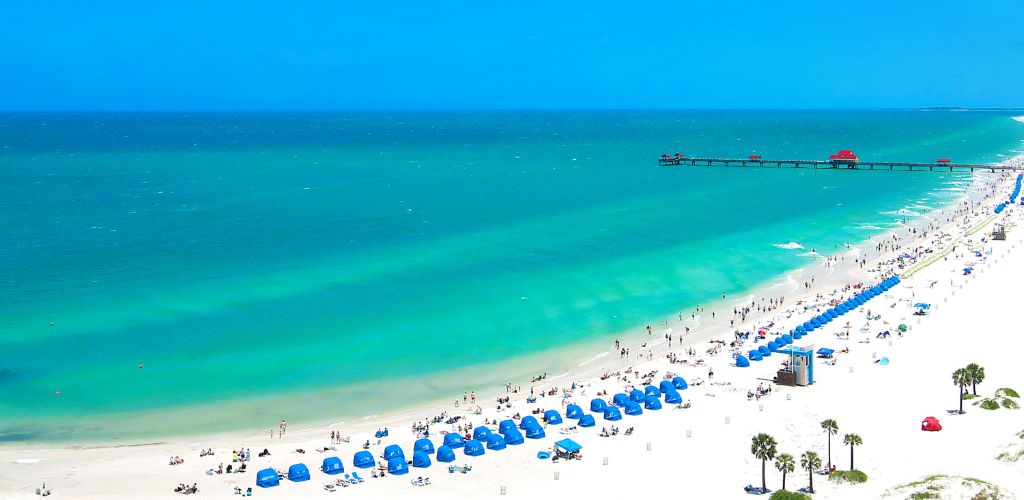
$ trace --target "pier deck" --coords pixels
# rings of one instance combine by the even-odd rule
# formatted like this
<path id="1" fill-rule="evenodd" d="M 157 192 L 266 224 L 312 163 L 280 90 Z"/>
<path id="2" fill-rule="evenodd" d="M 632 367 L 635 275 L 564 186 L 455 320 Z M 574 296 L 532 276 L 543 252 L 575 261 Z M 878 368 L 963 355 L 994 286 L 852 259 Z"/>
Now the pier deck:
<path id="1" fill-rule="evenodd" d="M 849 162 L 842 160 L 793 160 L 751 159 L 685 157 L 659 158 L 659 166 L 740 167 L 835 169 L 858 170 L 917 171 L 931 171 L 950 172 L 959 171 L 1024 172 L 1024 167 L 1004 165 L 953 163 L 886 162 L 866 161 Z"/>

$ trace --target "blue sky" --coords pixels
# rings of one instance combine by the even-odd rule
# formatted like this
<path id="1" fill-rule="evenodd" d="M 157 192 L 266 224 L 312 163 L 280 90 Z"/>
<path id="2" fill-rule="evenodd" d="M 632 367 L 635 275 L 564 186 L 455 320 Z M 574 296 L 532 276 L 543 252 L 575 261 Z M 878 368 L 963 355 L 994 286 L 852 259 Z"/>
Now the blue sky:
<path id="1" fill-rule="evenodd" d="M 1024 1 L 981 1 L 731 2 L 445 2 L 330 1 L 266 2 L 221 0 L 198 2 L 187 1 L 9 2 L 0 21 L 0 110 L 162 110 L 602 108 L 825 108 L 938 106 L 942 105 L 1024 107 Z"/>

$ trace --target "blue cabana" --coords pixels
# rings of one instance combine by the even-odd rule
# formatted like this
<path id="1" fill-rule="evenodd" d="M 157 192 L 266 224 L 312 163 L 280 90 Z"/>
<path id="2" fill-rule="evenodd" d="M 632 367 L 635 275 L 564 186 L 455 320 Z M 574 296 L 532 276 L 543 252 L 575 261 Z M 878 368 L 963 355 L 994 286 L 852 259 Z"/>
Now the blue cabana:
<path id="1" fill-rule="evenodd" d="M 602 398 L 596 398 L 591 401 L 590 410 L 594 412 L 603 412 L 608 405 Z"/>
<path id="2" fill-rule="evenodd" d="M 579 405 L 571 404 L 566 407 L 566 412 L 565 417 L 571 419 L 578 419 L 584 415 L 583 409 Z"/>
<path id="3" fill-rule="evenodd" d="M 278 474 L 276 470 L 272 468 L 268 468 L 262 470 L 257 473 L 256 484 L 257 486 L 265 488 L 278 486 L 280 482 Z"/>
<path id="4" fill-rule="evenodd" d="M 594 416 L 590 414 L 587 414 L 580 418 L 578 424 L 581 427 L 592 427 L 596 425 L 596 422 Z"/>
<path id="5" fill-rule="evenodd" d="M 646 396 L 644 392 L 638 389 L 633 389 L 629 395 L 629 400 L 633 402 L 641 402 Z"/>
<path id="6" fill-rule="evenodd" d="M 641 415 L 643 412 L 643 410 L 639 403 L 633 401 L 629 401 L 624 408 L 624 413 L 627 415 Z"/>
<path id="7" fill-rule="evenodd" d="M 806 328 L 802 325 L 798 325 L 795 329 L 795 331 L 801 333 L 801 334 L 806 333 Z"/>
<path id="8" fill-rule="evenodd" d="M 562 423 L 563 421 L 561 416 L 557 410 L 552 409 L 548 410 L 544 413 L 544 419 L 547 424 L 552 425 L 557 425 Z"/>
<path id="9" fill-rule="evenodd" d="M 344 468 L 340 458 L 336 457 L 327 457 L 322 461 L 321 471 L 327 474 L 331 475 L 340 473 L 344 472 Z"/>
<path id="10" fill-rule="evenodd" d="M 753 349 L 748 352 L 748 356 L 749 360 L 754 361 L 760 361 L 763 359 L 761 354 L 759 350 Z"/>
<path id="11" fill-rule="evenodd" d="M 463 451 L 466 456 L 479 456 L 484 454 L 485 450 L 483 443 L 480 441 L 475 439 L 471 439 L 473 440 L 466 441 L 464 446 Z"/>
<path id="12" fill-rule="evenodd" d="M 308 469 L 303 463 L 297 463 L 299 464 L 294 464 L 289 467 L 288 476 L 288 480 L 295 482 L 300 482 L 310 480 L 310 474 Z"/>
<path id="13" fill-rule="evenodd" d="M 737 367 L 741 367 L 742 368 L 751 366 L 749 361 L 745 356 L 741 355 L 737 355 L 735 361 Z"/>
<path id="14" fill-rule="evenodd" d="M 430 455 L 423 451 L 418 450 L 413 453 L 413 467 L 420 468 L 425 468 L 430 466 L 431 462 Z"/>
<path id="15" fill-rule="evenodd" d="M 526 438 L 531 439 L 540 439 L 545 437 L 545 433 L 543 429 L 539 424 L 535 424 L 526 428 L 525 433 Z"/>
<path id="16" fill-rule="evenodd" d="M 777 351 L 781 346 L 777 343 L 775 341 L 771 341 L 767 344 L 767 348 L 771 351 Z"/>
<path id="17" fill-rule="evenodd" d="M 669 390 L 674 390 L 674 386 L 670 380 L 662 380 L 659 384 L 659 390 L 662 394 L 663 393 Z"/>
<path id="18" fill-rule="evenodd" d="M 392 457 L 388 462 L 388 472 L 393 475 L 403 475 L 409 472 L 407 463 L 404 457 Z"/>
<path id="19" fill-rule="evenodd" d="M 660 410 L 662 407 L 661 402 L 658 396 L 648 396 L 644 402 L 644 408 L 648 410 Z"/>
<path id="20" fill-rule="evenodd" d="M 787 344 L 785 340 L 780 336 L 778 338 L 777 336 L 774 340 L 780 347 L 785 345 Z"/>
<path id="21" fill-rule="evenodd" d="M 490 450 L 501 450 L 506 448 L 506 444 L 505 439 L 500 435 L 496 434 L 492 434 L 487 437 L 486 442 L 486 448 Z"/>
<path id="22" fill-rule="evenodd" d="M 613 396 L 613 404 L 620 407 L 624 405 L 629 399 L 627 395 L 623 393 L 618 393 Z"/>
<path id="23" fill-rule="evenodd" d="M 474 428 L 473 439 L 482 441 L 486 440 L 487 437 L 492 434 L 489 428 L 483 426 Z"/>
<path id="24" fill-rule="evenodd" d="M 456 433 L 449 433 L 444 436 L 443 444 L 448 447 L 454 449 L 463 447 L 465 442 L 464 438 L 460 435 Z"/>
<path id="25" fill-rule="evenodd" d="M 604 412 L 604 419 L 611 421 L 621 420 L 622 416 L 618 408 L 614 407 L 607 407 Z"/>
<path id="26" fill-rule="evenodd" d="M 771 355 L 771 351 L 768 346 L 763 345 L 758 347 L 758 352 L 764 357 L 770 357 Z"/>
<path id="27" fill-rule="evenodd" d="M 398 457 L 405 459 L 404 451 L 397 445 L 393 444 L 385 447 L 383 455 L 383 460 L 390 460 L 391 458 Z"/>
<path id="28" fill-rule="evenodd" d="M 522 433 L 517 429 L 514 428 L 503 434 L 503 437 L 507 445 L 518 445 L 524 443 L 524 437 Z"/>
<path id="29" fill-rule="evenodd" d="M 422 451 L 426 453 L 431 454 L 435 452 L 434 444 L 428 439 L 424 438 L 416 441 L 414 445 L 414 451 Z"/>
<path id="30" fill-rule="evenodd" d="M 672 379 L 672 382 L 675 389 L 680 390 L 684 390 L 688 388 L 687 382 L 681 377 L 677 376 Z"/>
<path id="31" fill-rule="evenodd" d="M 508 429 L 514 429 L 517 427 L 514 421 L 510 419 L 506 419 L 499 423 L 499 433 L 505 434 Z"/>
<path id="32" fill-rule="evenodd" d="M 792 335 L 789 334 L 785 334 L 781 336 L 781 338 L 787 345 L 793 343 L 793 339 Z"/>
<path id="33" fill-rule="evenodd" d="M 372 454 L 369 451 L 363 450 L 355 453 L 353 457 L 353 466 L 357 468 L 363 468 L 361 469 L 371 468 L 375 466 L 375 460 Z"/>
<path id="34" fill-rule="evenodd" d="M 673 392 L 668 392 L 664 394 L 664 400 L 666 404 L 682 404 L 682 399 L 679 393 L 675 391 L 671 391 Z"/>
<path id="35" fill-rule="evenodd" d="M 531 415 L 522 418 L 519 425 L 519 430 L 525 430 L 525 428 L 534 425 L 540 425 L 537 419 Z"/>
<path id="36" fill-rule="evenodd" d="M 554 443 L 556 447 L 560 448 L 567 452 L 573 452 L 581 450 L 583 447 L 573 440 L 567 438 L 558 441 Z"/>
<path id="37" fill-rule="evenodd" d="M 792 339 L 797 340 L 802 338 L 804 334 L 798 331 L 794 331 L 792 335 Z"/>
<path id="38" fill-rule="evenodd" d="M 436 459 L 438 462 L 447 463 L 453 462 L 456 458 L 453 449 L 447 446 L 443 445 L 437 448 Z"/>
<path id="39" fill-rule="evenodd" d="M 661 391 L 657 388 L 648 384 L 644 389 L 645 398 L 649 396 L 653 396 L 660 397 Z"/>

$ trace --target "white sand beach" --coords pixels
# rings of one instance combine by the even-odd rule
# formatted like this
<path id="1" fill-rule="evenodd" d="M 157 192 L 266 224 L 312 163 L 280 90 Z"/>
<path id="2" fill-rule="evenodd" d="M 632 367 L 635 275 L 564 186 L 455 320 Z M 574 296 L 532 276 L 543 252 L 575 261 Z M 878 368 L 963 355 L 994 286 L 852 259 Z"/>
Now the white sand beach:
<path id="1" fill-rule="evenodd" d="M 729 328 L 729 315 L 705 322 L 679 343 L 680 323 L 670 324 L 676 338 L 671 347 L 662 342 L 666 325 L 654 326 L 652 335 L 640 330 L 621 340 L 633 352 L 624 359 L 614 351 L 576 373 L 532 383 L 534 393 L 553 392 L 529 404 L 530 380 L 512 381 L 524 391 L 510 395 L 504 388 L 482 387 L 476 393 L 480 410 L 437 404 L 369 420 L 308 429 L 290 429 L 281 440 L 267 432 L 197 437 L 136 446 L 40 449 L 0 447 L 0 498 L 33 498 L 43 482 L 56 498 L 181 498 L 173 490 L 178 484 L 197 485 L 195 497 L 231 498 L 236 487 L 260 498 L 555 498 L 599 495 L 603 498 L 630 498 L 653 495 L 693 498 L 749 498 L 743 486 L 761 484 L 761 464 L 750 452 L 752 436 L 763 431 L 777 439 L 779 452 L 797 456 L 797 470 L 787 476 L 787 490 L 807 487 L 808 474 L 799 467 L 799 454 L 812 449 L 827 463 L 826 438 L 818 423 L 829 418 L 839 422 L 839 434 L 832 438 L 831 461 L 839 469 L 850 469 L 850 450 L 841 443 L 844 433 L 857 433 L 864 441 L 855 451 L 855 466 L 870 478 L 864 485 L 837 484 L 824 475 L 814 475 L 815 499 L 879 499 L 892 487 L 935 474 L 970 476 L 996 484 L 1008 495 L 1024 496 L 1024 463 L 1008 464 L 995 459 L 1024 427 L 1022 410 L 985 410 L 964 400 L 965 414 L 949 414 L 959 406 L 951 372 L 972 362 L 984 366 L 987 375 L 977 392 L 986 397 L 1002 386 L 1024 391 L 1024 372 L 1020 368 L 1024 344 L 1014 334 L 1020 320 L 1018 287 L 1024 280 L 1024 235 L 1020 225 L 1024 207 L 1015 205 L 994 216 L 993 207 L 1011 193 L 1017 175 L 979 174 L 978 182 L 993 196 L 928 213 L 933 218 L 880 236 L 845 255 L 807 291 L 795 277 L 776 294 L 786 296 L 781 306 Z M 671 405 L 611 423 L 597 415 L 597 426 L 563 434 L 573 421 L 547 426 L 545 438 L 467 458 L 459 450 L 454 465 L 471 465 L 470 471 L 449 473 L 447 464 L 434 462 L 430 468 L 411 468 L 407 475 L 372 478 L 371 471 L 352 468 L 352 457 L 368 439 L 377 462 L 386 445 L 399 444 L 411 460 L 414 423 L 442 414 L 462 417 L 457 424 L 431 424 L 433 444 L 460 425 L 478 426 L 543 409 L 565 410 L 565 405 L 576 402 L 589 413 L 591 399 L 644 387 L 645 377 L 655 386 L 671 374 L 682 376 L 691 385 L 680 393 L 690 407 L 680 410 Z M 734 367 L 730 344 L 737 340 L 734 331 L 770 330 L 767 339 L 755 344 L 750 339 L 735 348 L 743 354 L 858 292 L 848 286 L 872 285 L 893 274 L 903 274 L 914 267 L 898 268 L 894 256 L 908 252 L 921 262 L 954 248 L 861 307 L 795 342 L 799 346 L 828 347 L 839 353 L 833 366 L 815 359 L 813 386 L 782 387 L 771 383 L 785 356 L 778 354 L 744 368 Z M 309 467 L 313 479 L 266 488 L 255 487 L 256 472 L 270 466 L 284 471 L 300 461 Z M 317 470 L 327 456 L 340 456 L 346 473 L 357 470 L 366 481 L 328 491 L 324 487 L 338 479 Z M 554 463 L 535 456 L 566 436 L 582 445 L 582 459 Z M 231 464 L 232 450 L 249 449 L 252 456 L 243 474 L 207 474 L 208 470 Z M 772 491 L 781 488 L 781 475 L 770 462 L 766 482 Z M 940 419 L 941 432 L 921 432 L 921 421 L 930 415 Z M 1008 225 L 1007 240 L 993 242 L 989 235 L 996 225 Z M 771 388 L 770 394 L 751 399 L 747 394 L 759 387 Z M 613 424 L 623 432 L 609 438 L 598 434 Z M 329 437 L 335 430 L 350 441 L 333 445 Z M 386 426 L 391 434 L 378 442 L 373 431 Z M 925 316 L 914 315 L 920 302 L 932 305 Z M 895 242 L 900 246 L 874 252 L 880 242 Z M 429 486 L 414 486 L 410 480 L 429 477 Z M 509 405 L 496 405 L 495 397 L 511 397 Z M 852 261 L 861 254 L 868 260 L 863 268 Z M 185 459 L 179 466 L 167 463 L 174 455 Z M 214 456 L 199 457 L 205 448 L 213 448 Z M 898 334 L 899 324 L 909 325 L 906 334 Z M 614 370 L 619 373 L 603 378 L 599 372 Z M 820 259 L 810 269 L 826 269 Z M 270 457 L 256 456 L 266 448 Z M 875 363 L 885 356 L 889 365 Z"/>

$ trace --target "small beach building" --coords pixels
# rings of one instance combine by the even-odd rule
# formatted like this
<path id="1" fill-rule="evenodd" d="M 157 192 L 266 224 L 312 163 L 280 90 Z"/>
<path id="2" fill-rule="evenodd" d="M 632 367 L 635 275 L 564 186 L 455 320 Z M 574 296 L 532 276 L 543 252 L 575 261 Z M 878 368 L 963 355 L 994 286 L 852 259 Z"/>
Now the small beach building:
<path id="1" fill-rule="evenodd" d="M 413 467 L 420 468 L 424 468 L 428 467 L 432 464 L 429 454 L 423 451 L 418 450 L 413 453 Z"/>
<path id="2" fill-rule="evenodd" d="M 310 479 L 310 474 L 308 469 L 303 463 L 297 463 L 299 464 L 294 464 L 289 467 L 288 477 L 289 481 L 298 482 L 306 481 Z"/>
<path id="3" fill-rule="evenodd" d="M 355 453 L 353 457 L 353 466 L 357 468 L 363 468 L 361 469 L 371 468 L 375 466 L 375 460 L 372 454 L 369 451 L 363 450 Z"/>
<path id="4" fill-rule="evenodd" d="M 278 486 L 280 482 L 278 472 L 272 468 L 267 468 L 257 472 L 256 485 L 263 488 Z"/>
<path id="5" fill-rule="evenodd" d="M 407 463 L 404 457 L 392 457 L 388 462 L 388 472 L 393 475 L 403 475 L 409 472 Z"/>
<path id="6" fill-rule="evenodd" d="M 453 449 L 447 446 L 443 445 L 437 448 L 436 459 L 438 462 L 447 463 L 453 462 L 456 458 Z"/>
<path id="7" fill-rule="evenodd" d="M 327 474 L 331 475 L 340 473 L 344 472 L 344 468 L 340 458 L 336 457 L 327 457 L 322 461 L 321 471 Z"/>

